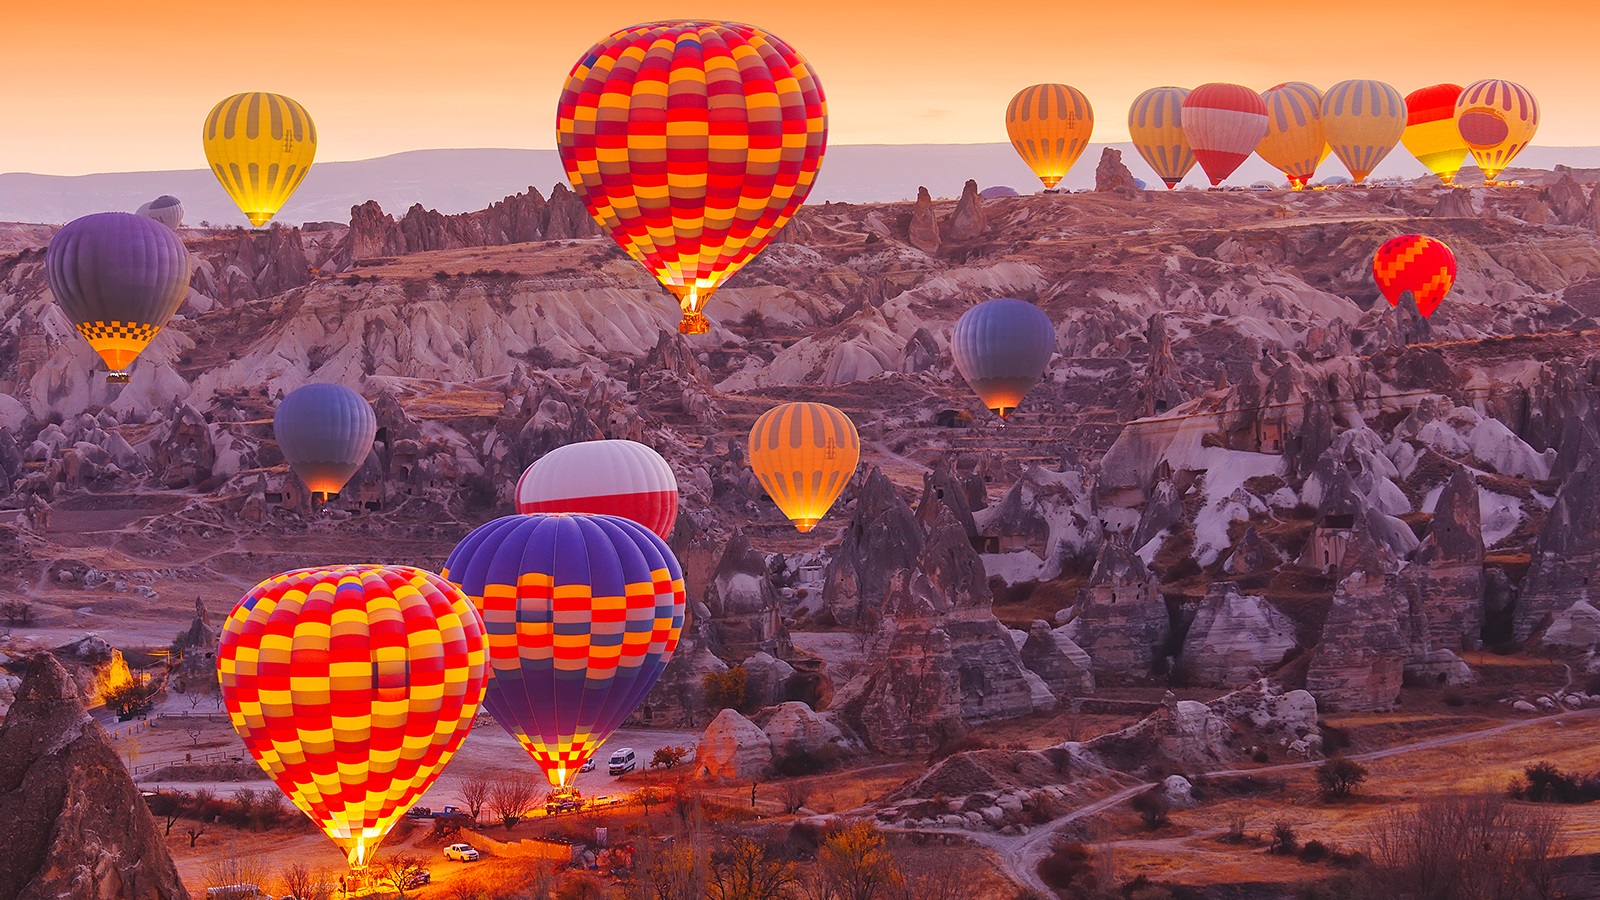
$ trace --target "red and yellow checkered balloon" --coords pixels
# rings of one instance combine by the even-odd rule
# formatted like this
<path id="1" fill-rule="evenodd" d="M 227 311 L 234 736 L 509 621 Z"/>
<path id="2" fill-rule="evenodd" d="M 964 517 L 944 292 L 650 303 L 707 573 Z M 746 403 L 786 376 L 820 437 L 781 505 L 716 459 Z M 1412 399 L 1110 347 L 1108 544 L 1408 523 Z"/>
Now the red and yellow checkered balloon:
<path id="1" fill-rule="evenodd" d="M 663 21 L 622 29 L 592 47 L 572 69 L 557 108 L 557 145 L 567 176 L 591 213 L 612 238 L 678 298 L 684 315 L 678 330 L 688 334 L 706 333 L 710 326 L 701 311 L 714 291 L 765 247 L 804 202 L 826 151 L 827 108 L 821 85 L 803 58 L 782 40 L 751 25 L 708 21 Z"/>
<path id="2" fill-rule="evenodd" d="M 1457 269 L 1455 256 L 1443 242 L 1421 235 L 1404 235 L 1389 240 L 1378 251 L 1374 259 L 1374 278 L 1391 306 L 1398 306 L 1403 293 L 1412 293 L 1419 312 L 1425 318 L 1432 314 L 1452 288 Z"/>
<path id="3" fill-rule="evenodd" d="M 477 611 L 462 593 L 434 573 L 402 566 L 359 565 L 299 570 L 268 578 L 242 598 L 224 623 L 217 664 L 222 696 L 232 723 L 250 752 L 288 798 L 344 849 L 352 867 L 363 867 L 392 826 L 430 786 L 467 735 L 485 691 L 488 677 L 484 631 Z"/>

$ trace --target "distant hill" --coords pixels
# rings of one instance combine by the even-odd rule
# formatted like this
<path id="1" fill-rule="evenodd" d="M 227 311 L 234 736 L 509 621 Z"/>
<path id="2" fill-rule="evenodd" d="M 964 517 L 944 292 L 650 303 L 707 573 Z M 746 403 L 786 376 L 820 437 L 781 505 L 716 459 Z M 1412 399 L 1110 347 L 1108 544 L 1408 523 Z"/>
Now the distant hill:
<path id="1" fill-rule="evenodd" d="M 564 178 L 555 150 L 462 149 L 413 151 L 360 161 L 318 163 L 278 219 L 292 225 L 315 220 L 348 221 L 350 207 L 370 199 L 398 214 L 416 202 L 448 214 L 478 209 L 532 185 L 544 193 Z M 976 179 L 981 187 L 1007 185 L 1027 193 L 1039 186 L 1007 143 L 913 145 L 851 145 L 830 147 L 811 202 L 879 202 L 912 199 L 921 185 L 938 197 L 956 197 L 966 179 Z M 131 210 L 161 194 L 177 195 L 185 203 L 188 225 L 242 223 L 243 219 L 207 169 L 59 176 L 20 173 L 0 174 L 0 221 L 58 223 L 95 211 Z M 1518 166 L 1547 169 L 1561 163 L 1576 168 L 1600 167 L 1600 147 L 1564 148 L 1531 147 L 1518 158 Z M 1093 145 L 1062 184 L 1072 188 L 1091 187 L 1103 145 Z M 1403 150 L 1395 151 L 1373 177 L 1414 177 L 1424 173 L 1420 165 Z M 1241 184 L 1282 177 L 1257 157 L 1252 157 L 1228 183 Z M 1136 177 L 1154 183 L 1156 179 L 1129 144 L 1114 144 Z M 1343 173 L 1338 161 L 1330 158 L 1320 174 Z M 1186 184 L 1205 184 L 1197 167 Z"/>

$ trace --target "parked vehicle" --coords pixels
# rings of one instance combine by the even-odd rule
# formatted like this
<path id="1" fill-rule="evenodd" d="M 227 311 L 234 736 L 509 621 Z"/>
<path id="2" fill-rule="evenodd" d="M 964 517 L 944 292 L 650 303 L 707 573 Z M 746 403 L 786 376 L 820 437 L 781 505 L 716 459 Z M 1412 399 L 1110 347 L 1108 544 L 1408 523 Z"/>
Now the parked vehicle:
<path id="1" fill-rule="evenodd" d="M 271 900 L 256 884 L 245 883 L 208 888 L 205 895 L 206 900 Z"/>
<path id="2" fill-rule="evenodd" d="M 431 883 L 431 873 L 427 870 L 421 870 L 411 874 L 407 880 L 407 888 L 413 888 L 429 884 Z"/>
<path id="3" fill-rule="evenodd" d="M 635 770 L 637 766 L 637 760 L 634 749 L 628 748 L 623 748 L 614 752 L 610 758 L 608 765 L 608 771 L 611 776 L 618 776 Z"/>
<path id="4" fill-rule="evenodd" d="M 448 859 L 465 862 L 477 861 L 481 858 L 479 852 L 469 844 L 463 843 L 457 843 L 447 846 L 444 850 L 444 855 Z"/>
<path id="5" fill-rule="evenodd" d="M 580 767 L 580 773 L 595 771 L 596 763 L 595 757 L 591 756 Z"/>

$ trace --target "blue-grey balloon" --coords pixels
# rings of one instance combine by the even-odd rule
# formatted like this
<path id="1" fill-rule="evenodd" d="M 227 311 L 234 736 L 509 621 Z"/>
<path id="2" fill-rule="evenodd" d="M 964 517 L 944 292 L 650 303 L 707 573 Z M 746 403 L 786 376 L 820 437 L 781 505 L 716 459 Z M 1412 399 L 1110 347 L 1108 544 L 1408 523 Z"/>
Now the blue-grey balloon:
<path id="1" fill-rule="evenodd" d="M 181 201 L 177 198 L 169 195 L 162 195 L 156 199 L 141 205 L 136 212 L 137 215 L 147 217 L 159 222 L 175 232 L 181 227 L 184 215 L 184 208 Z"/>
<path id="2" fill-rule="evenodd" d="M 1008 417 L 1027 393 L 1042 377 L 1055 348 L 1055 329 L 1049 317 L 1034 304 L 1014 298 L 999 298 L 980 303 L 962 315 L 952 330 L 951 349 L 958 370 L 985 404 L 1003 418 Z"/>
<path id="3" fill-rule="evenodd" d="M 294 471 L 312 492 L 326 495 L 338 493 L 371 452 L 377 429 L 376 417 L 371 406 L 359 393 L 342 385 L 318 383 L 304 385 L 288 394 L 279 404 L 274 417 L 274 432 L 281 450 Z"/>

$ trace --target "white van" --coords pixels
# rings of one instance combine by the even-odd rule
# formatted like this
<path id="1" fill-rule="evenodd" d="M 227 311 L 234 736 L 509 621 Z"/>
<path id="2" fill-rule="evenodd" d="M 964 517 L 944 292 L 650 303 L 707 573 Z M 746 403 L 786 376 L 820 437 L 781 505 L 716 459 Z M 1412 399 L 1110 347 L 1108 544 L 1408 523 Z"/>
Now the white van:
<path id="1" fill-rule="evenodd" d="M 637 765 L 635 751 L 629 747 L 615 751 L 609 759 L 608 770 L 610 775 L 615 776 L 634 771 Z"/>
<path id="2" fill-rule="evenodd" d="M 245 883 L 208 888 L 206 892 L 206 900 L 261 900 L 268 897 L 256 885 Z"/>

